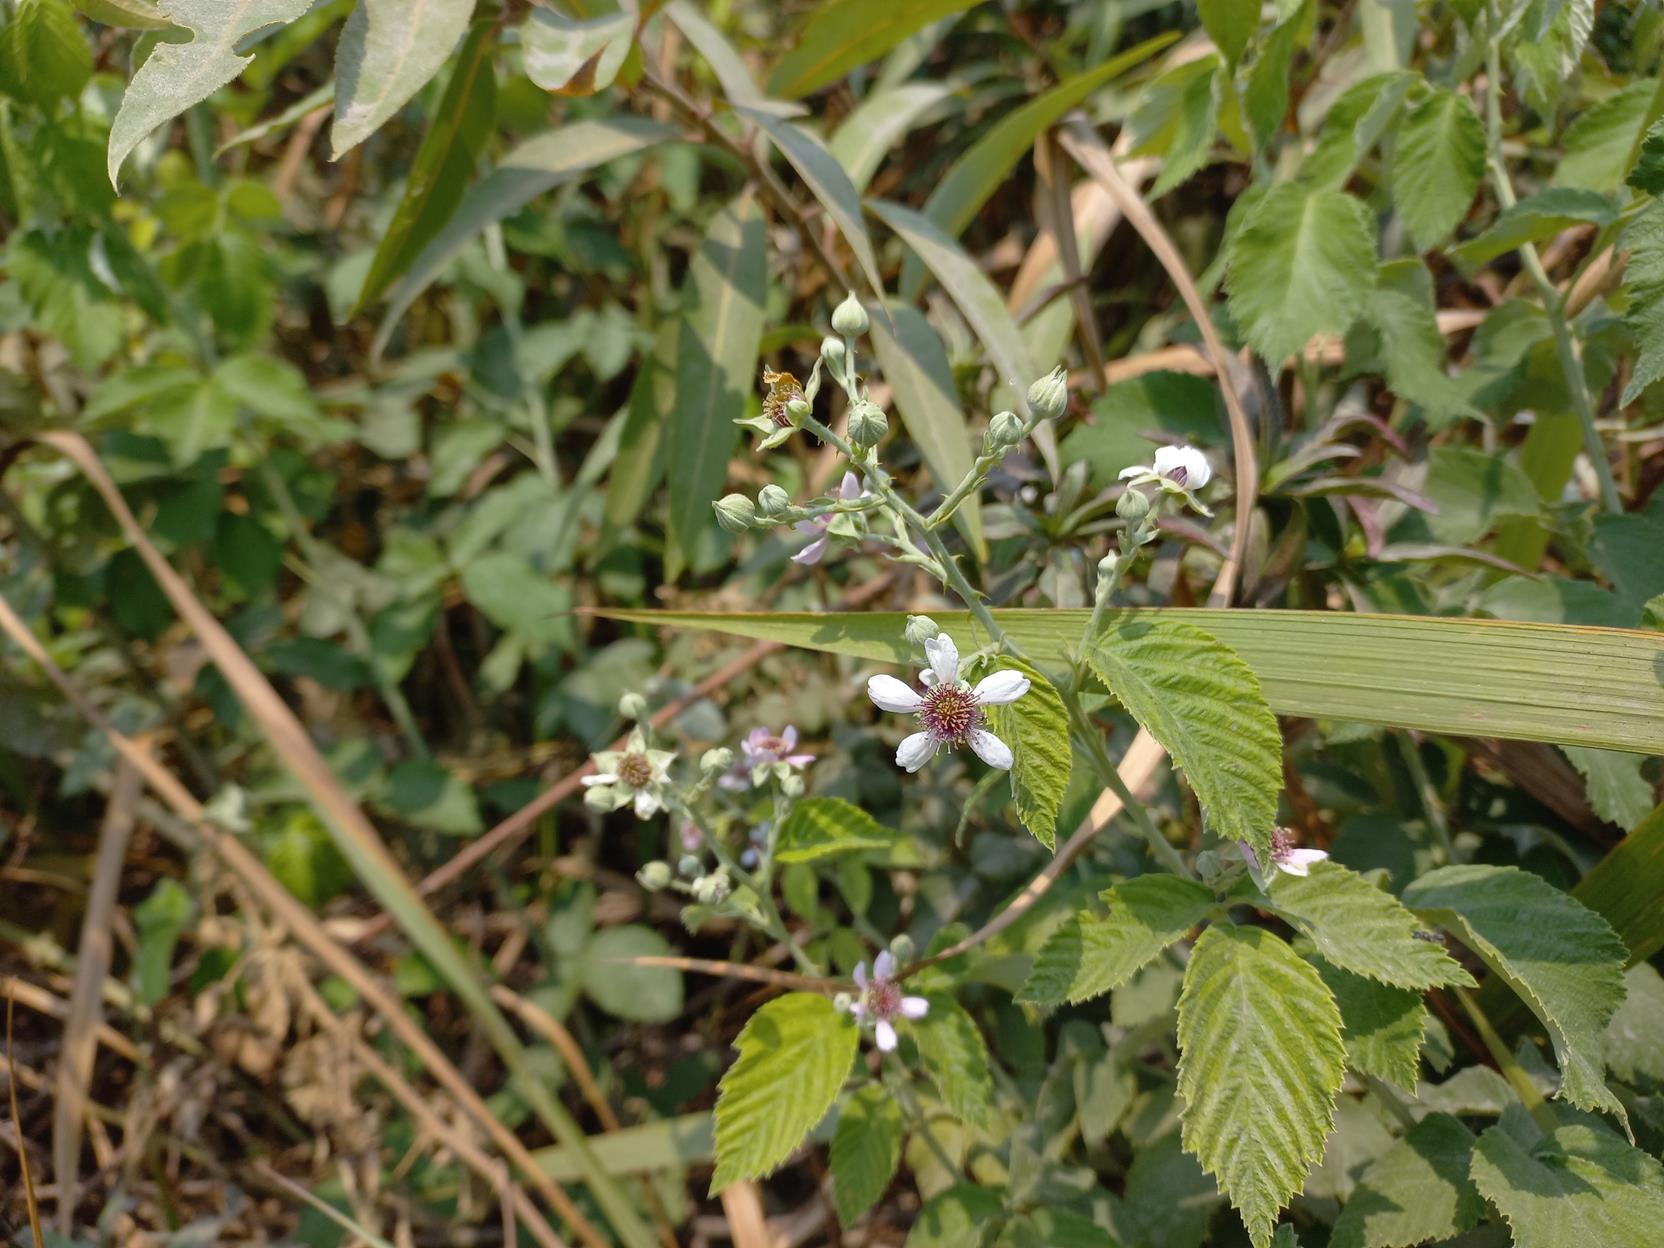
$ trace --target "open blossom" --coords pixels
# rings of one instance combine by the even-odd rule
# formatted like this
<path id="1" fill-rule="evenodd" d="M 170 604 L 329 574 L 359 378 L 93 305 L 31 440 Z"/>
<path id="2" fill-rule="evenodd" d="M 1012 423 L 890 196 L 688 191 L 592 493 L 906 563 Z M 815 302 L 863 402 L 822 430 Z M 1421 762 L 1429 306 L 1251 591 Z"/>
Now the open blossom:
<path id="1" fill-rule="evenodd" d="M 860 994 L 849 1006 L 850 1012 L 862 1023 L 871 1022 L 874 1028 L 876 1044 L 881 1051 L 889 1052 L 895 1049 L 898 1040 L 893 1021 L 898 1017 L 913 1020 L 921 1019 L 928 1013 L 929 1003 L 924 997 L 902 995 L 901 985 L 894 980 L 895 966 L 891 953 L 886 950 L 875 958 L 870 979 L 864 961 L 856 966 L 853 977 Z"/>
<path id="2" fill-rule="evenodd" d="M 818 563 L 824 555 L 828 542 L 827 531 L 836 517 L 832 514 L 828 514 L 798 522 L 793 526 L 798 532 L 815 539 L 791 557 L 793 562 L 806 566 Z M 841 501 L 853 501 L 862 496 L 859 480 L 854 472 L 846 472 L 841 482 L 838 496 Z"/>
<path id="3" fill-rule="evenodd" d="M 741 757 L 718 782 L 720 787 L 731 790 L 743 790 L 763 783 L 769 770 L 778 764 L 793 770 L 800 770 L 815 759 L 813 754 L 796 752 L 798 734 L 795 726 L 788 725 L 778 736 L 767 728 L 756 728 L 740 743 Z"/>
<path id="4" fill-rule="evenodd" d="M 631 804 L 638 819 L 648 819 L 663 807 L 662 789 L 668 780 L 668 767 L 675 757 L 674 752 L 650 749 L 640 727 L 631 733 L 624 750 L 600 752 L 592 756 L 597 772 L 582 779 L 583 786 L 590 791 L 585 800 L 597 808 L 615 810 Z"/>
<path id="5" fill-rule="evenodd" d="M 923 692 L 915 690 L 893 677 L 881 674 L 868 679 L 868 697 L 883 710 L 917 715 L 923 730 L 907 736 L 897 749 L 896 763 L 910 773 L 917 772 L 944 746 L 968 745 L 987 765 L 1006 771 L 1014 765 L 1011 749 L 985 726 L 984 707 L 1012 703 L 1029 691 L 1031 681 L 1016 670 L 996 671 L 973 687 L 959 678 L 960 658 L 954 643 L 944 632 L 924 644 L 930 667 L 922 675 Z"/>
<path id="6" fill-rule="evenodd" d="M 1323 850 L 1296 848 L 1292 835 L 1287 829 L 1279 827 L 1272 832 L 1272 864 L 1277 871 L 1301 877 L 1308 876 L 1311 864 L 1327 859 L 1329 855 Z M 1258 871 L 1262 868 L 1255 850 L 1247 842 L 1238 842 L 1239 849 L 1245 859 Z"/>
<path id="7" fill-rule="evenodd" d="M 1135 478 L 1160 478 L 1188 491 L 1200 490 L 1211 478 L 1211 467 L 1201 451 L 1188 445 L 1159 447 L 1155 453 L 1153 465 L 1136 465 L 1125 469 L 1118 475 L 1124 480 Z"/>

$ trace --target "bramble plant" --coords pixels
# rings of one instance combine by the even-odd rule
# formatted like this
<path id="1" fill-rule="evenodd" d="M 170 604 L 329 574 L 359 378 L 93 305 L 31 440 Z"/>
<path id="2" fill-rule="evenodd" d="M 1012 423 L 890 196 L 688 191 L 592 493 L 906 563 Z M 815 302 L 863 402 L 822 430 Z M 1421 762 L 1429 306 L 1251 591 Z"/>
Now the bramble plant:
<path id="1" fill-rule="evenodd" d="M 8 1009 L 0 1083 L 0 1237 L 35 1248 L 197 1244 L 882 1245 L 900 1248 L 1656 1248 L 1664 1215 L 1664 5 L 1561 0 L 0 0 L 0 974 Z"/>

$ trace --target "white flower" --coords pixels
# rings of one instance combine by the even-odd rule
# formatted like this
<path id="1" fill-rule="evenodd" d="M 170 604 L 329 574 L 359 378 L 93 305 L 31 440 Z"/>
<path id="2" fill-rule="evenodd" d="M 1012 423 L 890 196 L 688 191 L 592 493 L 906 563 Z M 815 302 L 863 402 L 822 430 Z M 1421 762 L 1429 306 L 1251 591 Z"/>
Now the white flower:
<path id="1" fill-rule="evenodd" d="M 853 978 L 861 994 L 848 1008 L 860 1022 L 873 1022 L 877 1047 L 885 1053 L 896 1049 L 897 1037 L 893 1022 L 897 1017 L 915 1020 L 925 1017 L 929 1008 L 929 1002 L 923 997 L 902 995 L 901 988 L 894 978 L 895 966 L 891 953 L 886 950 L 875 958 L 870 980 L 864 960 L 856 966 Z"/>
<path id="2" fill-rule="evenodd" d="M 1023 696 L 1030 688 L 1030 680 L 1015 670 L 996 671 L 973 687 L 959 679 L 959 655 L 951 638 L 943 632 L 924 644 L 930 667 L 921 675 L 922 694 L 887 674 L 872 676 L 867 683 L 868 697 L 884 711 L 915 714 L 925 728 L 903 739 L 896 753 L 896 763 L 910 773 L 919 771 L 943 745 L 950 747 L 966 744 L 989 766 L 1008 771 L 1014 763 L 1011 749 L 984 726 L 986 706 L 1008 704 Z"/>
<path id="3" fill-rule="evenodd" d="M 1307 877 L 1311 864 L 1328 859 L 1326 851 L 1296 848 L 1291 834 L 1287 829 L 1279 827 L 1272 832 L 1272 862 L 1275 869 L 1291 875 Z M 1257 854 L 1247 842 L 1238 842 L 1239 850 L 1256 872 L 1262 869 Z"/>
<path id="4" fill-rule="evenodd" d="M 798 532 L 816 539 L 791 557 L 793 562 L 806 566 L 818 563 L 824 555 L 828 542 L 827 531 L 835 517 L 831 513 L 796 523 L 794 527 Z M 843 501 L 853 501 L 863 496 L 858 477 L 852 472 L 846 472 L 841 483 L 838 498 Z"/>
<path id="5" fill-rule="evenodd" d="M 1124 480 L 1135 478 L 1156 479 L 1170 482 L 1187 492 L 1201 489 L 1211 478 L 1211 468 L 1201 450 L 1187 445 L 1161 447 L 1157 449 L 1153 465 L 1137 465 L 1123 470 L 1119 475 Z"/>
<path id="6" fill-rule="evenodd" d="M 631 804 L 638 819 L 649 819 L 663 807 L 662 788 L 668 779 L 668 767 L 675 757 L 674 752 L 650 749 L 640 727 L 631 732 L 624 751 L 606 751 L 592 755 L 597 772 L 582 779 L 581 784 L 595 792 L 585 800 L 615 810 Z"/>

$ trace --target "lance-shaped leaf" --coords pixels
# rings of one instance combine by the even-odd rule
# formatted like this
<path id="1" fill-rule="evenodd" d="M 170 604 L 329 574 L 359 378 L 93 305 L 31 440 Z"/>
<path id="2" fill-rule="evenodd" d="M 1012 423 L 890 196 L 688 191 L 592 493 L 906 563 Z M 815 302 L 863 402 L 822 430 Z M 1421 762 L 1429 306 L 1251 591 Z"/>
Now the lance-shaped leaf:
<path id="1" fill-rule="evenodd" d="M 634 16 L 627 8 L 589 20 L 575 20 L 547 9 L 534 8 L 521 28 L 526 75 L 541 88 L 562 95 L 590 96 L 611 85 L 624 63 L 634 40 Z"/>
<path id="2" fill-rule="evenodd" d="M 768 80 L 769 91 L 782 98 L 796 99 L 843 77 L 847 72 L 880 56 L 918 30 L 939 19 L 971 7 L 975 0 L 858 0 L 830 0 L 815 7 L 811 16 L 799 34 L 794 48 L 779 59 Z"/>
<path id="3" fill-rule="evenodd" d="M 1271 839 L 1282 780 L 1280 731 L 1252 670 L 1224 643 L 1193 625 L 1157 620 L 1132 621 L 1118 616 L 1092 641 L 1086 657 L 1093 672 L 1132 715 L 1155 737 L 1181 768 L 1201 804 L 1208 826 L 1223 840 L 1248 842 L 1265 862 L 1271 857 Z"/>
<path id="4" fill-rule="evenodd" d="M 1563 1074 L 1560 1095 L 1578 1107 L 1607 1110 L 1627 1122 L 1623 1107 L 1603 1082 L 1604 1030 L 1624 998 L 1623 974 L 1628 951 L 1604 919 L 1539 876 L 1516 868 L 1473 864 L 1440 868 L 1413 882 L 1403 893 L 1403 903 L 1430 921 L 1439 923 L 1474 951 L 1520 996 L 1547 1029 Z"/>
<path id="5" fill-rule="evenodd" d="M 1501 213 L 1484 233 L 1451 249 L 1451 256 L 1463 269 L 1474 270 L 1523 245 L 1543 240 L 1579 223 L 1609 224 L 1616 218 L 1615 210 L 1605 197 L 1595 192 L 1568 187 L 1558 187 L 1542 191 L 1521 200 Z"/>
<path id="6" fill-rule="evenodd" d="M 1012 795 L 1024 825 L 1048 850 L 1055 847 L 1057 815 L 1070 778 L 1072 759 L 1068 714 L 1059 692 L 1040 671 L 1019 659 L 1002 658 L 999 666 L 1020 671 L 1031 680 L 1029 691 L 1013 703 L 989 708 L 992 730 L 1012 747 L 1014 763 L 1011 773 Z"/>
<path id="7" fill-rule="evenodd" d="M 296 20 L 310 8 L 313 0 L 168 0 L 156 10 L 160 16 L 193 32 L 188 43 L 159 42 L 128 84 L 109 134 L 108 172 L 112 185 L 118 184 L 118 173 L 125 159 L 150 132 L 236 78 L 253 61 L 253 55 L 239 55 L 234 49 L 246 38 L 267 27 Z"/>
<path id="8" fill-rule="evenodd" d="M 1113 886 L 1102 894 L 1110 913 L 1103 919 L 1086 912 L 1071 917 L 1042 947 L 1018 1000 L 1038 1004 L 1078 1003 L 1117 988 L 1207 917 L 1217 901 L 1212 891 L 1201 884 L 1172 875 L 1149 874 Z"/>
<path id="9" fill-rule="evenodd" d="M 859 1035 L 852 1019 L 837 1012 L 830 1000 L 817 994 L 798 992 L 779 997 L 754 1013 L 735 1041 L 740 1056 L 723 1077 L 715 1112 L 716 1169 L 710 1186 L 713 1194 L 733 1181 L 764 1176 L 782 1164 L 830 1109 L 854 1061 Z"/>
<path id="10" fill-rule="evenodd" d="M 332 159 L 337 159 L 370 135 L 425 86 L 452 55 L 468 26 L 476 0 L 359 0 L 343 31 L 337 52 L 335 118 L 331 133 Z"/>
<path id="11" fill-rule="evenodd" d="M 1439 941 L 1416 938 L 1422 925 L 1396 898 L 1339 864 L 1324 861 L 1311 866 L 1307 877 L 1278 872 L 1270 887 L 1271 903 L 1281 915 L 1312 940 L 1322 957 L 1337 967 L 1403 988 L 1418 989 L 1447 985 L 1474 986 L 1472 976 L 1449 957 Z"/>
<path id="12" fill-rule="evenodd" d="M 840 1222 L 847 1226 L 876 1204 L 896 1171 L 905 1129 L 898 1100 L 880 1084 L 868 1084 L 848 1100 L 840 1114 L 830 1150 L 830 1162 L 835 1185 L 835 1201 Z"/>
<path id="13" fill-rule="evenodd" d="M 896 841 L 896 834 L 879 823 L 864 810 L 839 798 L 808 798 L 796 803 L 779 830 L 776 851 L 777 861 L 788 864 L 807 862 L 821 858 L 861 850 L 886 849 Z"/>
<path id="14" fill-rule="evenodd" d="M 1485 1214 L 1484 1202 L 1468 1177 L 1476 1137 L 1456 1118 L 1437 1112 L 1418 1122 L 1406 1135 L 1364 1169 L 1335 1226 L 1329 1248 L 1411 1248 L 1434 1241 L 1444 1241 L 1472 1229 Z"/>
<path id="15" fill-rule="evenodd" d="M 1213 926 L 1196 942 L 1179 1003 L 1178 1038 L 1181 1052 L 1178 1091 L 1184 1103 L 1181 1138 L 1241 1214 L 1256 1248 L 1269 1245 L 1277 1213 L 1302 1186 L 1308 1171 L 1322 1157 L 1344 1071 L 1341 1019 L 1333 999 L 1316 971 L 1279 938 L 1261 929 Z"/>
<path id="16" fill-rule="evenodd" d="M 1654 1248 L 1664 1223 L 1664 1166 L 1598 1123 L 1565 1123 L 1529 1149 L 1499 1124 L 1480 1135 L 1472 1160 L 1471 1177 L 1480 1192 L 1500 1211 L 1512 1232 L 1514 1248 Z"/>

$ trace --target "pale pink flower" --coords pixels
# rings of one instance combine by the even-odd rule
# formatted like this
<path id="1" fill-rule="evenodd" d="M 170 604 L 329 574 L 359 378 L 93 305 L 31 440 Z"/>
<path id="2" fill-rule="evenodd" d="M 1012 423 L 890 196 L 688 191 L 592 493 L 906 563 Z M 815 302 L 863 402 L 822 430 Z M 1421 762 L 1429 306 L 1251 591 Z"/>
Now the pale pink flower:
<path id="1" fill-rule="evenodd" d="M 1328 859 L 1329 855 L 1323 850 L 1296 848 L 1292 835 L 1287 829 L 1279 827 L 1272 832 L 1272 862 L 1275 870 L 1301 877 L 1307 877 L 1311 864 Z M 1257 873 L 1262 868 L 1257 855 L 1248 842 L 1238 842 L 1239 849 L 1243 856 L 1254 868 Z"/>
<path id="2" fill-rule="evenodd" d="M 806 566 L 818 563 L 824 555 L 828 544 L 827 530 L 834 520 L 834 514 L 827 514 L 797 523 L 793 526 L 799 533 L 816 538 L 791 557 L 793 562 Z M 841 482 L 838 497 L 843 501 L 853 501 L 861 497 L 860 483 L 855 473 L 847 471 Z"/>
<path id="3" fill-rule="evenodd" d="M 744 790 L 762 782 L 766 777 L 764 770 L 780 763 L 794 770 L 801 770 L 814 760 L 814 754 L 796 752 L 798 733 L 794 725 L 788 725 L 778 736 L 765 727 L 754 728 L 740 744 L 741 758 L 717 781 L 720 787 L 731 790 Z"/>
<path id="4" fill-rule="evenodd" d="M 915 1020 L 925 1017 L 929 1008 L 929 1002 L 923 997 L 902 995 L 901 985 L 894 980 L 895 968 L 893 956 L 887 950 L 876 955 L 870 979 L 864 961 L 856 966 L 853 977 L 860 994 L 850 1006 L 850 1012 L 860 1021 L 872 1020 L 877 1047 L 884 1052 L 894 1051 L 898 1042 L 893 1020 L 900 1018 Z"/>

